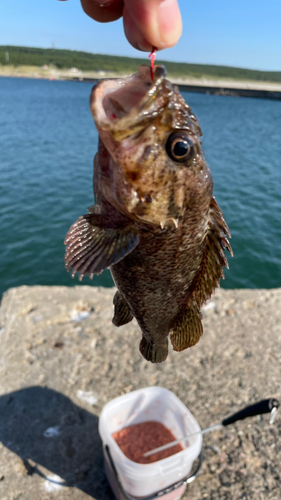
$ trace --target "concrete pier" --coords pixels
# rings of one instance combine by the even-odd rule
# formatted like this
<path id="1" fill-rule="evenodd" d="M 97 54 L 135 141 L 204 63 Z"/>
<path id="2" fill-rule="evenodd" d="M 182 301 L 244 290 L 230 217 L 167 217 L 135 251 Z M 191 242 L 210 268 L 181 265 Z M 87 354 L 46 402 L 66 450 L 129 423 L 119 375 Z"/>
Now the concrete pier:
<path id="1" fill-rule="evenodd" d="M 190 410 L 202 428 L 212 425 L 248 405 L 269 397 L 280 398 L 281 360 L 281 338 L 280 334 L 281 314 L 281 289 L 269 290 L 228 290 L 218 289 L 203 309 L 204 334 L 197 345 L 180 353 L 170 350 L 167 360 L 157 366 L 144 360 L 139 351 L 140 331 L 135 321 L 118 328 L 112 325 L 114 288 L 102 288 L 86 286 L 64 287 L 21 286 L 10 290 L 4 294 L 0 310 L 0 500 L 115 500 L 104 473 L 101 441 L 98 432 L 98 419 L 103 406 L 114 398 L 143 387 L 160 386 L 173 391 Z M 280 500 L 281 462 L 281 419 L 278 413 L 273 426 L 269 424 L 269 415 L 253 417 L 205 435 L 203 442 L 204 461 L 202 471 L 198 478 L 188 486 L 181 500 Z"/>
<path id="2" fill-rule="evenodd" d="M 277 83 L 265 81 L 256 81 L 236 80 L 213 78 L 173 77 L 168 74 L 168 78 L 183 91 L 217 95 L 258 98 L 266 99 L 281 100 L 281 83 Z M 64 80 L 95 83 L 99 80 L 105 78 L 122 78 L 128 76 L 128 74 L 118 74 L 113 72 L 95 71 L 82 71 L 78 70 L 75 72 L 71 69 L 48 68 L 46 69 L 34 66 L 0 66 L 0 77 L 9 77 L 58 80 Z"/>
<path id="3" fill-rule="evenodd" d="M 171 78 L 172 83 L 177 84 L 181 91 L 200 93 L 211 95 L 217 95 L 230 96 L 267 99 L 281 100 L 281 84 L 277 84 L 266 82 L 246 82 L 234 81 L 214 80 L 216 81 L 197 79 L 199 80 L 191 79 L 175 79 Z M 73 81 L 81 81 L 95 83 L 100 79 L 84 76 L 74 76 L 65 79 L 69 79 Z"/>
<path id="4" fill-rule="evenodd" d="M 259 98 L 266 99 L 281 100 L 281 90 L 273 90 L 266 88 L 262 89 L 258 89 L 245 86 L 246 87 L 235 87 L 231 85 L 216 86 L 204 85 L 178 84 L 181 91 L 200 93 L 218 95 L 244 97 Z"/>

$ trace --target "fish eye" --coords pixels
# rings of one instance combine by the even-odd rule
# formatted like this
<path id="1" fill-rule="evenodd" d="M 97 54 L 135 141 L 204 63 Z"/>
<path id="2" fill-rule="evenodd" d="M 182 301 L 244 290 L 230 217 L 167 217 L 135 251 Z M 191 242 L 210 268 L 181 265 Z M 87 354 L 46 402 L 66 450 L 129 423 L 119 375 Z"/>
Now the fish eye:
<path id="1" fill-rule="evenodd" d="M 189 137 L 185 132 L 177 132 L 171 134 L 168 138 L 166 145 L 166 150 L 169 157 L 174 161 L 180 163 L 184 162 L 193 156 L 194 152 L 194 145 L 192 141 Z"/>

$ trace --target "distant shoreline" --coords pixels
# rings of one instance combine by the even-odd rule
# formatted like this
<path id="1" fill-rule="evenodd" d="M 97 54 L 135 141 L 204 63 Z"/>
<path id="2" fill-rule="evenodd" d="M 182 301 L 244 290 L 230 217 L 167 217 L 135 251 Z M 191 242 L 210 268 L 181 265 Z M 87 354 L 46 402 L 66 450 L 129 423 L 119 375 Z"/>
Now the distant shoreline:
<path id="1" fill-rule="evenodd" d="M 270 98 L 272 99 L 281 100 L 281 84 L 273 82 L 212 78 L 199 78 L 189 77 L 191 78 L 170 77 L 171 82 L 180 86 L 181 90 L 219 95 L 225 95 L 251 97 Z M 6 77 L 53 80 L 60 81 L 70 81 L 93 82 L 105 78 L 115 78 L 128 76 L 128 73 L 123 73 L 100 71 L 82 71 L 75 68 L 67 69 L 59 69 L 51 67 L 44 68 L 35 66 L 6 66 L 0 66 L 0 77 Z"/>

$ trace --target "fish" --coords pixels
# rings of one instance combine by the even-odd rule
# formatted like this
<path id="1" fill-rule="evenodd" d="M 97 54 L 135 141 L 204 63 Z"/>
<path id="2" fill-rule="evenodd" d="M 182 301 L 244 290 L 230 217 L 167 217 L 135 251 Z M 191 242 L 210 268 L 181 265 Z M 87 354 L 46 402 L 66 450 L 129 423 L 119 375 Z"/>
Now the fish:
<path id="1" fill-rule="evenodd" d="M 94 205 L 70 227 L 65 240 L 66 249 L 65 258 L 66 269 L 75 274 L 80 272 L 80 280 L 86 275 L 93 277 L 109 267 L 117 290 L 113 299 L 114 309 L 113 324 L 118 327 L 127 324 L 135 318 L 140 328 L 142 335 L 139 346 L 140 352 L 147 361 L 158 363 L 165 361 L 168 355 L 169 337 L 174 351 L 181 351 L 195 345 L 203 334 L 201 307 L 211 296 L 220 279 L 224 278 L 223 267 L 228 267 L 225 248 L 233 255 L 229 241 L 230 233 L 222 212 L 213 194 L 212 176 L 204 155 L 201 138 L 202 134 L 198 120 L 176 86 L 167 79 L 165 66 L 154 65 L 152 79 L 149 66 L 141 65 L 135 75 L 123 78 L 101 80 L 93 88 L 90 100 L 91 111 L 99 134 L 98 151 L 94 160 Z"/>

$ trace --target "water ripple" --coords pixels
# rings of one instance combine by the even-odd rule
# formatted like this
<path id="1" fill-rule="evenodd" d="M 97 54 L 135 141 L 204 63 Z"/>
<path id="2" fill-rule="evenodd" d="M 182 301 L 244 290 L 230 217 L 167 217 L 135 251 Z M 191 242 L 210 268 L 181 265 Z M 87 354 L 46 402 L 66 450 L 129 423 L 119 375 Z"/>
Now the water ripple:
<path id="1" fill-rule="evenodd" d="M 89 97 L 92 85 L 87 83 L 63 82 L 1 78 L 0 83 L 1 98 L 0 105 L 0 181 L 1 239 L 2 258 L 0 264 L 1 292 L 12 286 L 37 284 L 50 285 L 75 285 L 79 283 L 77 279 L 73 280 L 64 268 L 63 258 L 64 252 L 63 239 L 71 223 L 93 203 L 92 184 L 92 166 L 98 138 L 89 109 Z M 235 256 L 230 261 L 230 269 L 223 284 L 227 288 L 267 288 L 281 286 L 280 226 L 281 186 L 280 166 L 281 162 L 281 102 L 265 100 L 191 94 L 186 93 L 185 97 L 200 120 L 203 132 L 203 142 L 207 161 L 212 170 L 215 194 L 232 232 L 232 244 Z M 94 285 L 112 286 L 111 274 L 107 270 L 102 276 L 94 277 Z M 90 283 L 87 277 L 83 282 Z"/>

